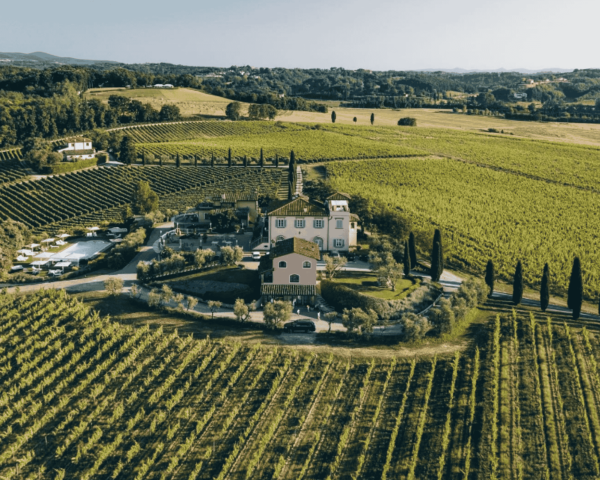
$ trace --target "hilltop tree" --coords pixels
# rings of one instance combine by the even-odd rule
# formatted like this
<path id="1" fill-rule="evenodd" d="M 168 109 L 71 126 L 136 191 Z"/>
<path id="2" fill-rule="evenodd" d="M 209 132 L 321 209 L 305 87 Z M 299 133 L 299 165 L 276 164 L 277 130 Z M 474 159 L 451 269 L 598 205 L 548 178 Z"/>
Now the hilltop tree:
<path id="1" fill-rule="evenodd" d="M 443 250 L 443 246 L 441 232 L 439 229 L 436 229 L 434 233 L 434 240 L 433 238 L 434 245 L 437 241 L 440 245 L 440 266 L 442 272 L 444 268 Z"/>
<path id="2" fill-rule="evenodd" d="M 374 113 L 371 113 L 370 122 L 372 126 L 374 123 L 375 117 Z"/>
<path id="3" fill-rule="evenodd" d="M 540 296 L 540 302 L 541 310 L 545 312 L 549 304 L 549 266 L 547 262 L 544 267 L 541 281 Z"/>
<path id="4" fill-rule="evenodd" d="M 160 121 L 176 121 L 181 119 L 181 114 L 180 110 L 178 106 L 173 104 L 167 104 L 162 106 L 159 115 Z"/>
<path id="5" fill-rule="evenodd" d="M 520 260 L 519 260 L 516 267 L 513 282 L 513 293 L 512 300 L 515 305 L 517 305 L 521 302 L 523 295 L 523 273 L 522 264 Z"/>
<path id="6" fill-rule="evenodd" d="M 413 232 L 411 231 L 409 235 L 409 251 L 411 263 L 411 267 L 413 268 L 417 266 L 418 261 L 417 260 L 416 248 L 415 243 L 415 237 Z"/>
<path id="7" fill-rule="evenodd" d="M 410 275 L 411 267 L 411 261 L 409 249 L 409 243 L 407 240 L 405 243 L 403 261 L 404 270 L 404 275 L 406 276 Z"/>
<path id="8" fill-rule="evenodd" d="M 357 121 L 357 117 L 354 117 L 353 120 L 354 123 L 358 122 Z"/>
<path id="9" fill-rule="evenodd" d="M 495 271 L 493 261 L 490 259 L 487 264 L 486 269 L 485 278 L 485 282 L 486 284 L 489 288 L 490 289 L 488 297 L 492 297 L 494 289 L 495 275 Z"/>
<path id="10" fill-rule="evenodd" d="M 583 298 L 583 281 L 580 260 L 577 256 L 574 260 L 569 284 L 568 291 L 568 308 L 572 309 L 572 315 L 574 320 L 578 319 L 580 315 Z"/>
<path id="11" fill-rule="evenodd" d="M 335 111 L 332 111 L 331 117 L 332 123 L 335 123 L 336 122 L 336 118 L 337 116 Z"/>
<path id="12" fill-rule="evenodd" d="M 431 258 L 431 265 L 430 270 L 431 280 L 435 282 L 439 281 L 440 278 L 443 271 L 442 262 L 442 255 L 441 250 L 442 248 L 439 242 L 434 242 Z"/>
<path id="13" fill-rule="evenodd" d="M 228 119 L 235 121 L 240 119 L 241 117 L 241 103 L 237 102 L 233 102 L 229 104 L 228 104 L 226 108 L 226 112 L 225 112 Z"/>
<path id="14" fill-rule="evenodd" d="M 133 196 L 133 207 L 136 214 L 147 214 L 158 210 L 159 199 L 157 194 L 152 190 L 149 183 L 144 181 L 139 181 L 135 188 Z"/>
<path id="15" fill-rule="evenodd" d="M 136 152 L 136 148 L 132 138 L 129 136 L 124 136 L 120 144 L 119 160 L 124 163 L 130 165 L 135 162 L 137 157 Z"/>

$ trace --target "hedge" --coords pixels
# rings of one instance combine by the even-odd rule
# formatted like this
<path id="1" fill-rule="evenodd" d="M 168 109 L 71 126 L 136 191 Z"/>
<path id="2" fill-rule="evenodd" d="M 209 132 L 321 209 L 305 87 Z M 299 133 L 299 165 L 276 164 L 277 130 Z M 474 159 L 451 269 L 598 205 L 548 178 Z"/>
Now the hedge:
<path id="1" fill-rule="evenodd" d="M 90 159 L 73 162 L 63 162 L 53 165 L 47 166 L 43 168 L 43 173 L 48 174 L 58 174 L 71 172 L 85 168 L 97 166 L 99 159 L 98 157 Z"/>

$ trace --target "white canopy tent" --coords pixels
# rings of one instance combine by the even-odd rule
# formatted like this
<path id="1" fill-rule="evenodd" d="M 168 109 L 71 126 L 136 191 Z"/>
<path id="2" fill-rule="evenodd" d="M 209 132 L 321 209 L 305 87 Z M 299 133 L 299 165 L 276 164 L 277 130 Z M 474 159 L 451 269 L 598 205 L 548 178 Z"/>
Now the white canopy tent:
<path id="1" fill-rule="evenodd" d="M 65 233 L 59 235 L 56 237 L 63 239 L 70 237 L 70 235 Z"/>
<path id="2" fill-rule="evenodd" d="M 64 273 L 64 268 L 69 267 L 71 264 L 71 262 L 63 261 L 55 264 L 54 267 L 56 267 L 61 268 Z"/>
<path id="3" fill-rule="evenodd" d="M 40 266 L 40 267 L 45 265 L 49 263 L 49 260 L 38 260 L 33 262 L 29 265 L 34 266 Z"/>
<path id="4" fill-rule="evenodd" d="M 33 255 L 33 251 L 29 249 L 21 249 L 16 252 L 23 255 L 29 256 Z"/>
<path id="5" fill-rule="evenodd" d="M 47 243 L 53 243 L 55 242 L 55 238 L 47 238 L 49 239 L 45 239 L 41 241 L 42 244 Z"/>
<path id="6" fill-rule="evenodd" d="M 28 248 L 32 250 L 36 248 L 42 246 L 39 244 L 32 243 L 32 244 L 25 246 Z"/>
<path id="7" fill-rule="evenodd" d="M 42 252 L 35 255 L 35 258 L 42 259 L 47 259 L 52 257 L 53 255 L 54 257 L 54 253 L 50 252 Z"/>
<path id="8" fill-rule="evenodd" d="M 20 271 L 24 269 L 23 265 L 14 265 L 16 266 L 12 266 L 11 269 L 12 272 Z"/>

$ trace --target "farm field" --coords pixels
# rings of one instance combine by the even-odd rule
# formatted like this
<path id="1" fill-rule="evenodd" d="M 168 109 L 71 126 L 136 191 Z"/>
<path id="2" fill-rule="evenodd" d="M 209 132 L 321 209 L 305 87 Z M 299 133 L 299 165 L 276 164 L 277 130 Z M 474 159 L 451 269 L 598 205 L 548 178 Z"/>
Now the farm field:
<path id="1" fill-rule="evenodd" d="M 92 99 L 97 99 L 107 103 L 110 95 L 120 95 L 146 103 L 150 103 L 155 109 L 160 110 L 163 105 L 168 104 L 174 104 L 179 107 L 182 115 L 186 117 L 217 116 L 217 117 L 224 116 L 227 104 L 231 103 L 231 100 L 225 98 L 204 93 L 193 89 L 185 88 L 163 89 L 144 88 L 138 89 L 110 88 L 107 89 L 99 88 L 88 90 L 85 94 L 85 98 Z M 247 109 L 246 103 L 244 104 L 244 113 Z"/>
<path id="2" fill-rule="evenodd" d="M 413 221 L 414 228 L 421 233 L 424 242 L 431 242 L 433 226 L 441 228 L 444 236 L 445 256 L 456 266 L 482 274 L 488 259 L 493 259 L 496 270 L 502 278 L 512 281 L 515 266 L 518 259 L 523 261 L 525 282 L 532 286 L 538 286 L 544 263 L 550 263 L 551 287 L 559 294 L 565 294 L 574 255 L 581 258 L 584 275 L 584 294 L 595 301 L 600 290 L 600 263 L 597 230 L 600 223 L 600 198 L 597 193 L 537 180 L 447 159 L 426 158 L 332 162 L 326 164 L 328 177 L 333 187 L 342 191 L 384 201 L 407 213 Z"/>
<path id="3" fill-rule="evenodd" d="M 276 195 L 282 179 L 286 172 L 282 169 L 268 168 L 263 169 L 251 168 L 224 167 L 220 166 L 216 168 L 184 166 L 180 168 L 152 166 L 133 166 L 135 167 L 101 168 L 81 171 L 66 175 L 59 175 L 45 178 L 40 180 L 11 184 L 0 190 L 0 219 L 13 219 L 35 228 L 44 227 L 51 232 L 63 222 L 79 217 L 83 218 L 95 214 L 103 215 L 105 211 L 131 203 L 134 188 L 139 180 L 148 181 L 159 197 L 181 192 L 183 202 L 190 200 L 185 195 L 186 191 L 191 190 L 197 198 L 202 195 L 211 195 L 228 191 L 256 191 L 266 194 Z M 170 205 L 177 199 L 170 198 Z"/>
<path id="4" fill-rule="evenodd" d="M 483 327 L 477 344 L 452 356 L 403 359 L 340 357 L 254 343 L 209 340 L 164 333 L 162 328 L 135 328 L 102 318 L 63 291 L 51 290 L 24 296 L 0 296 L 0 360 L 3 389 L 0 406 L 3 441 L 0 447 L 0 475 L 5 478 L 49 478 L 216 479 L 403 478 L 564 478 L 592 479 L 598 477 L 600 382 L 598 367 L 600 344 L 590 333 L 515 314 L 500 315 Z"/>

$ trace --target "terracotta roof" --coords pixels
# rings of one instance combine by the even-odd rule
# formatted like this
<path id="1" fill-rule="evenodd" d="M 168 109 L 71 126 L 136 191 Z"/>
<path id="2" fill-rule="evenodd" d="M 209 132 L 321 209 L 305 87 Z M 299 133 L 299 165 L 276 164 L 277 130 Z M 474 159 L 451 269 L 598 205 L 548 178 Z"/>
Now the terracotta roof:
<path id="1" fill-rule="evenodd" d="M 261 293 L 264 295 L 274 295 L 278 296 L 280 295 L 295 296 L 299 295 L 308 296 L 312 296 L 316 295 L 316 285 L 309 285 L 287 284 L 263 284 L 261 287 Z"/>
<path id="2" fill-rule="evenodd" d="M 295 199 L 275 202 L 271 203 L 268 212 L 269 215 L 287 216 L 323 216 L 327 215 L 327 208 L 321 203 L 303 196 L 300 196 Z"/>
<path id="3" fill-rule="evenodd" d="M 288 239 L 283 240 L 276 243 L 271 252 L 271 258 L 275 258 L 294 253 L 318 260 L 320 260 L 320 252 L 317 244 L 297 237 L 293 237 Z"/>
<path id="4" fill-rule="evenodd" d="M 92 140 L 88 138 L 84 137 L 72 137 L 62 140 L 66 143 L 75 143 L 88 142 L 92 142 Z"/>
<path id="5" fill-rule="evenodd" d="M 327 196 L 327 200 L 351 200 L 352 197 L 348 194 L 343 192 L 336 192 L 328 197 Z"/>

